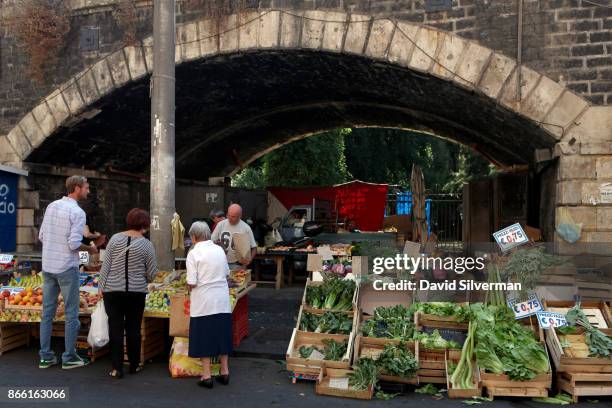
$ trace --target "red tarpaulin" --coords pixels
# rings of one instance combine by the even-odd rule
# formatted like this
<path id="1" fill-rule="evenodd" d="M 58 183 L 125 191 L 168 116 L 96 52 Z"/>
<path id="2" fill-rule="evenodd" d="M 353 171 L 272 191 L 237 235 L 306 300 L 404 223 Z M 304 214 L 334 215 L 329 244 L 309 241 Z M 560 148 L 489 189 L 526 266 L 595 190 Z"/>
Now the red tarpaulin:
<path id="1" fill-rule="evenodd" d="M 268 191 L 274 195 L 288 210 L 293 206 L 312 204 L 313 199 L 321 199 L 331 201 L 338 212 L 339 219 L 347 219 L 354 222 L 356 227 L 363 231 L 377 231 L 382 229 L 388 190 L 388 184 L 375 184 L 358 181 L 353 181 L 348 183 L 332 186 L 299 188 L 269 187 Z"/>

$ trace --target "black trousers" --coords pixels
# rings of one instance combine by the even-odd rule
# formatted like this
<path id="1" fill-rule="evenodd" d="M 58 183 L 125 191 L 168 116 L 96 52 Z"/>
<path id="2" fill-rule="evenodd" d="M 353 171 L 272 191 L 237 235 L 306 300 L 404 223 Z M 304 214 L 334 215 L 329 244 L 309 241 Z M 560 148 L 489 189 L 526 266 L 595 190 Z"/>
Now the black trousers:
<path id="1" fill-rule="evenodd" d="M 141 342 L 141 324 L 144 311 L 146 294 L 138 292 L 105 292 L 103 296 L 105 309 L 108 316 L 109 332 L 112 365 L 118 372 L 123 372 L 124 350 L 124 331 L 126 339 L 128 360 L 131 368 L 135 368 L 140 364 Z"/>

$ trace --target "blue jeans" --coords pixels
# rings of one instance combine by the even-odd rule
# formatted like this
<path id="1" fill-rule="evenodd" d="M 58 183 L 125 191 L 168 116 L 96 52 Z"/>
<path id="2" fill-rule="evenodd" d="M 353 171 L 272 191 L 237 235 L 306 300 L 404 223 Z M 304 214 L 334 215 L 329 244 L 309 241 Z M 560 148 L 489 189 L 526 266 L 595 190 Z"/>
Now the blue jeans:
<path id="1" fill-rule="evenodd" d="M 78 318 L 79 308 L 79 270 L 75 267 L 58 274 L 43 272 L 44 281 L 43 286 L 43 311 L 40 326 L 40 350 L 39 354 L 41 359 L 48 360 L 54 359 L 55 355 L 51 348 L 51 344 L 52 324 L 56 313 L 58 302 L 58 296 L 61 291 L 64 300 L 65 310 L 65 350 L 62 356 L 62 362 L 66 363 L 78 358 L 75 347 L 79 329 L 80 329 L 80 322 Z"/>

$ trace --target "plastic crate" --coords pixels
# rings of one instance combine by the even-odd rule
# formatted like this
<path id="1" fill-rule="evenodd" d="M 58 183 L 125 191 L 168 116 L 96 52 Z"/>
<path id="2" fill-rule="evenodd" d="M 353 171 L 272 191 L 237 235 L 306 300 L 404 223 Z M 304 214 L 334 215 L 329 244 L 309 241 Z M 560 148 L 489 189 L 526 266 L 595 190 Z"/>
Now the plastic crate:
<path id="1" fill-rule="evenodd" d="M 238 300 L 235 306 L 232 316 L 233 347 L 238 347 L 240 343 L 244 338 L 248 336 L 249 332 L 248 307 L 248 295 L 245 295 Z"/>

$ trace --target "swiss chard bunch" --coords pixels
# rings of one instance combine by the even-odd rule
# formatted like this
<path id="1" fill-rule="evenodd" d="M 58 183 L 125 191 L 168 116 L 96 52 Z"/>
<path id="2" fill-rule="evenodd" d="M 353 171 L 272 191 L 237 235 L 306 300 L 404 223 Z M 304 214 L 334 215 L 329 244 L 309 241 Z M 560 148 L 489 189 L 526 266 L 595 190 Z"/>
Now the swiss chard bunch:
<path id="1" fill-rule="evenodd" d="M 348 342 L 339 342 L 333 339 L 322 339 L 325 348 L 321 349 L 315 346 L 301 346 L 299 349 L 299 354 L 301 358 L 307 359 L 311 357 L 312 353 L 316 350 L 324 356 L 323 360 L 332 361 L 341 361 L 346 353 L 348 346 Z"/>
<path id="2" fill-rule="evenodd" d="M 469 308 L 457 304 L 452 302 L 426 302 L 420 303 L 413 303 L 411 309 L 415 312 L 419 311 L 425 314 L 429 314 L 439 316 L 446 317 L 455 316 L 457 321 L 466 321 L 469 317 Z"/>
<path id="3" fill-rule="evenodd" d="M 326 311 L 324 314 L 320 315 L 308 312 L 303 312 L 300 324 L 300 330 L 305 331 L 318 333 L 341 334 L 350 334 L 352 327 L 352 319 L 343 312 Z"/>
<path id="4" fill-rule="evenodd" d="M 362 357 L 352 366 L 353 370 L 352 372 L 348 374 L 349 384 L 353 389 L 360 390 L 367 390 L 370 386 L 374 386 L 378 383 L 379 368 L 373 359 L 366 357 Z"/>
<path id="5" fill-rule="evenodd" d="M 414 332 L 414 326 L 411 309 L 400 305 L 396 305 L 391 307 L 377 307 L 374 311 L 374 316 L 363 323 L 361 327 L 361 332 L 365 337 L 388 338 L 403 340 L 407 340 L 411 339 Z"/>
<path id="6" fill-rule="evenodd" d="M 351 310 L 354 293 L 356 289 L 356 283 L 352 280 L 344 280 L 334 275 L 327 275 L 321 285 L 311 286 L 307 286 L 306 299 L 307 304 L 314 308 L 321 309 L 337 310 L 342 311 Z"/>
<path id="7" fill-rule="evenodd" d="M 414 377 L 418 368 L 418 363 L 413 353 L 405 347 L 404 343 L 400 342 L 400 345 L 391 344 L 387 344 L 382 352 L 376 360 L 376 364 L 380 369 L 382 373 L 403 378 L 410 378 Z"/>

